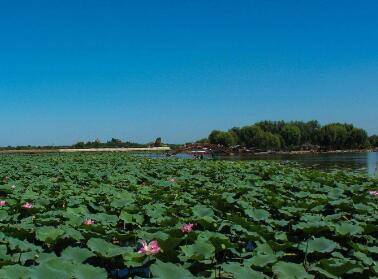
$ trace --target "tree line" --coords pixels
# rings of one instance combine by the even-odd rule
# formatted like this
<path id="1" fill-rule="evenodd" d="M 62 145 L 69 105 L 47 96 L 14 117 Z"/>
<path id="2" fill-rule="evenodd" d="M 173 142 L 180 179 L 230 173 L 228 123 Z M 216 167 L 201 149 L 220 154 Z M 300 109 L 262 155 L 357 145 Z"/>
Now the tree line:
<path id="1" fill-rule="evenodd" d="M 158 147 L 165 145 L 159 136 L 155 141 L 150 143 L 144 144 L 127 141 L 122 141 L 121 139 L 113 138 L 105 142 L 102 142 L 98 139 L 91 141 L 85 141 L 87 142 L 81 141 L 76 143 L 72 145 L 59 146 L 55 145 L 35 146 L 30 145 L 22 146 L 14 146 L 0 147 L 0 150 L 19 150 L 42 149 L 65 149 L 70 148 L 77 149 L 100 148 L 142 148 L 151 146 Z"/>
<path id="2" fill-rule="evenodd" d="M 102 142 L 98 139 L 94 140 L 96 141 L 79 142 L 73 145 L 72 144 L 72 148 L 82 149 L 93 148 L 137 148 L 146 147 L 149 145 L 145 144 L 141 144 L 127 141 L 125 142 L 119 139 L 113 138 L 112 139 L 106 142 Z"/>
<path id="3" fill-rule="evenodd" d="M 227 131 L 213 130 L 206 139 L 203 139 L 197 142 L 206 142 L 223 145 L 229 147 L 238 145 L 240 146 L 262 150 L 271 150 L 275 151 L 286 150 L 298 150 L 303 148 L 329 150 L 362 149 L 372 147 L 378 147 L 378 136 L 374 135 L 369 138 L 367 132 L 363 129 L 355 127 L 351 124 L 343 123 L 332 123 L 321 126 L 318 121 L 314 120 L 306 122 L 300 121 L 292 121 L 288 122 L 282 121 L 270 121 L 266 120 L 255 123 L 255 124 L 242 127 L 236 127 L 232 128 Z"/>

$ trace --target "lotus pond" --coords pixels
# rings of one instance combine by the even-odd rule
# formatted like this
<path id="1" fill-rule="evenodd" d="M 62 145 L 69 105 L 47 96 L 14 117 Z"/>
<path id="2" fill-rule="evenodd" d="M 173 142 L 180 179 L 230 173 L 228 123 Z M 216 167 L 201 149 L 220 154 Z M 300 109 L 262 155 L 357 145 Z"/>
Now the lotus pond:
<path id="1" fill-rule="evenodd" d="M 302 168 L 296 165 L 262 161 L 221 161 L 161 160 L 134 157 L 117 153 L 93 154 L 5 155 L 0 158 L 0 278 L 76 279 L 127 278 L 242 278 L 378 278 L 378 222 L 377 211 L 378 179 L 360 174 L 342 171 L 324 172 Z"/>

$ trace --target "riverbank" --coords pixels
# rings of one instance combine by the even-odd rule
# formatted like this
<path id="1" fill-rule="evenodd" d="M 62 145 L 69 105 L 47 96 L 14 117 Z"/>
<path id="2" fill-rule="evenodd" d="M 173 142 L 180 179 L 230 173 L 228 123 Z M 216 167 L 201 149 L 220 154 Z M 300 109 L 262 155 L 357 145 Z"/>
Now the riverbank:
<path id="1" fill-rule="evenodd" d="M 297 155 L 306 154 L 304 155 L 312 154 L 316 155 L 317 154 L 333 154 L 354 153 L 360 153 L 373 152 L 377 152 L 378 150 L 378 149 L 353 149 L 349 150 L 338 150 L 320 151 L 308 150 L 288 151 L 280 151 L 274 152 L 270 151 L 262 152 L 250 153 L 246 153 L 244 154 L 259 155 Z M 243 154 L 242 152 L 241 155 Z"/>
<path id="2" fill-rule="evenodd" d="M 146 148 L 99 148 L 77 149 L 70 149 L 66 148 L 62 149 L 35 149 L 13 150 L 2 150 L 1 149 L 0 154 L 13 154 L 17 153 L 26 154 L 51 153 L 66 153 L 89 152 L 141 152 L 141 151 L 145 152 L 170 151 L 170 147 L 148 147 Z"/>
<path id="3" fill-rule="evenodd" d="M 16 153 L 25 154 L 52 153 L 65 153 L 88 152 L 164 152 L 173 150 L 169 147 L 147 147 L 145 148 L 88 148 L 84 149 L 72 148 L 42 149 L 24 149 L 0 150 L 0 154 L 18 154 Z M 231 153 L 228 155 L 291 155 L 326 154 L 358 153 L 373 152 L 378 152 L 378 148 L 373 149 L 362 149 L 340 150 L 321 151 L 309 150 L 285 151 L 275 151 L 253 152 L 237 152 Z"/>

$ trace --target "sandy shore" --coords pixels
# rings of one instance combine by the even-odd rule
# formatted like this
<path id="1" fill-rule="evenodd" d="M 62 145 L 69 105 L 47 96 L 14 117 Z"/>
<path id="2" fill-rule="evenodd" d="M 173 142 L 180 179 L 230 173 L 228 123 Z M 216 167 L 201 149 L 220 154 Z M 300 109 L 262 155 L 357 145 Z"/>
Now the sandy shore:
<path id="1" fill-rule="evenodd" d="M 41 153 L 66 153 L 87 152 L 129 152 L 148 151 L 146 152 L 153 151 L 168 151 L 172 150 L 168 147 L 151 147 L 149 148 L 101 148 L 79 149 L 35 149 L 13 150 L 4 150 L 0 151 L 0 154 L 24 153 L 34 153 L 32 154 Z"/>

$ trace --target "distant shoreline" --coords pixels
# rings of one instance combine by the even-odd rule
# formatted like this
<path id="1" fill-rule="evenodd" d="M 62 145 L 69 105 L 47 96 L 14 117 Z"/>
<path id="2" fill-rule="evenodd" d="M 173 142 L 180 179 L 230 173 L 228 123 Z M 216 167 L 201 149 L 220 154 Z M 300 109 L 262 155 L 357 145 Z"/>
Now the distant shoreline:
<path id="1" fill-rule="evenodd" d="M 378 150 L 378 149 L 351 149 L 349 150 L 340 150 L 320 151 L 307 150 L 289 151 L 282 151 L 272 152 L 268 151 L 264 152 L 248 153 L 241 153 L 240 155 L 246 154 L 257 155 L 305 155 L 312 154 L 316 155 L 321 154 L 333 154 L 354 153 L 360 153 L 373 152 L 377 152 Z"/>
<path id="2" fill-rule="evenodd" d="M 66 153 L 89 152 L 127 152 L 150 151 L 169 151 L 172 149 L 169 147 L 147 147 L 145 148 L 98 148 L 76 149 L 69 148 L 47 149 L 28 149 L 16 150 L 18 149 L 10 150 L 2 150 L 1 149 L 0 154 L 19 154 L 17 153 L 26 154 L 51 153 Z"/>
<path id="3" fill-rule="evenodd" d="M 173 150 L 169 147 L 147 147 L 143 148 L 91 148 L 81 149 L 67 148 L 45 149 L 22 149 L 0 150 L 0 154 L 23 154 L 56 153 L 77 153 L 81 152 L 85 153 L 94 152 L 158 152 L 169 151 Z M 312 155 L 327 154 L 334 154 L 357 153 L 374 152 L 378 152 L 378 149 L 352 149 L 348 150 L 340 150 L 320 151 L 308 150 L 286 151 L 279 151 L 245 152 L 238 152 L 230 153 L 229 156 L 238 155 L 243 156 L 254 155 L 258 156 L 269 155 L 307 155 L 314 154 Z"/>

